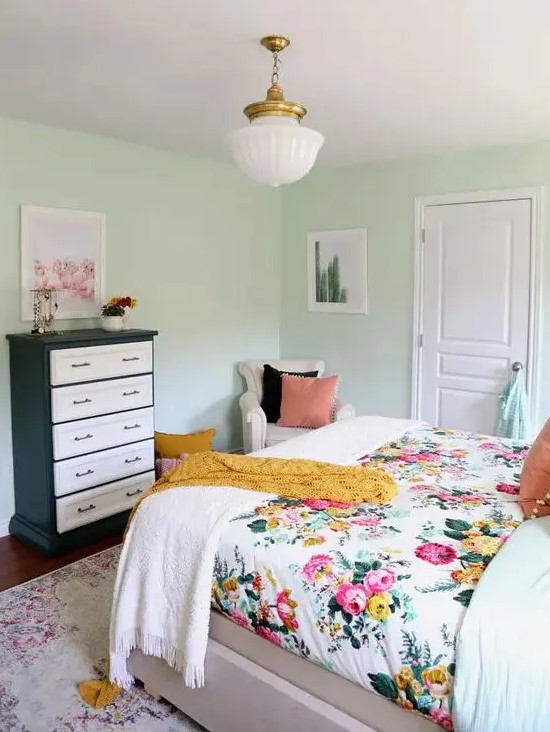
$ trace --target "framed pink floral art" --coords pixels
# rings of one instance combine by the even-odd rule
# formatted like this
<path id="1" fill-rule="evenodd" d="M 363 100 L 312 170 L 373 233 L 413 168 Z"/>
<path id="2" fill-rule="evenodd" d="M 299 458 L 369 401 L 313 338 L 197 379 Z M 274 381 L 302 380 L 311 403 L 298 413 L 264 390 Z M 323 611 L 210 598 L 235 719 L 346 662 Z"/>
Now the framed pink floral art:
<path id="1" fill-rule="evenodd" d="M 22 205 L 21 210 L 21 315 L 23 320 L 29 321 L 33 319 L 31 290 L 36 289 L 51 289 L 57 292 L 58 308 L 55 319 L 93 318 L 99 315 L 100 307 L 105 298 L 104 286 L 105 240 L 105 214 L 96 212 Z"/>

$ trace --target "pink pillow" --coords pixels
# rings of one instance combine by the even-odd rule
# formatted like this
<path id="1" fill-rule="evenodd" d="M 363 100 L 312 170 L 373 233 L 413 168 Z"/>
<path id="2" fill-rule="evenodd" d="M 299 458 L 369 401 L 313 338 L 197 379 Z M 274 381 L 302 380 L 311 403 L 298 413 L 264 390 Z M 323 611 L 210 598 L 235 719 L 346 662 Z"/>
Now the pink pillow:
<path id="1" fill-rule="evenodd" d="M 188 453 L 183 453 L 177 458 L 159 458 L 161 457 L 155 459 L 155 472 L 157 481 L 161 477 L 166 473 L 174 468 L 181 463 L 188 457 Z"/>
<path id="2" fill-rule="evenodd" d="M 524 461 L 520 481 L 519 501 L 526 517 L 530 519 L 533 515 L 544 516 L 550 514 L 550 456 L 550 418 L 543 427 L 529 451 Z M 544 501 L 542 505 L 536 501 Z"/>
<path id="3" fill-rule="evenodd" d="M 280 417 L 277 424 L 281 426 L 290 427 L 317 428 L 330 424 L 332 420 L 332 414 L 339 381 L 339 376 L 332 376 L 323 378 L 294 376 L 283 374 L 282 379 L 282 395 Z"/>

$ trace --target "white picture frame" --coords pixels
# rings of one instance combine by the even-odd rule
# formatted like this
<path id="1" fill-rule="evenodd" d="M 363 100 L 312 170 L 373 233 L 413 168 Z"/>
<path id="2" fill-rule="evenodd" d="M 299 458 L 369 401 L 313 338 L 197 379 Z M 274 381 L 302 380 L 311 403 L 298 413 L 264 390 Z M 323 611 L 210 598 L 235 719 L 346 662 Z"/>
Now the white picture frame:
<path id="1" fill-rule="evenodd" d="M 23 321 L 33 321 L 32 289 L 56 289 L 58 308 L 55 316 L 57 320 L 98 317 L 105 298 L 105 241 L 106 217 L 103 213 L 62 208 L 53 208 L 30 205 L 20 205 L 21 270 L 21 317 Z"/>
<path id="2" fill-rule="evenodd" d="M 352 314 L 367 314 L 368 305 L 367 256 L 367 228 L 356 228 L 352 229 L 308 232 L 307 242 L 308 310 L 314 312 Z"/>

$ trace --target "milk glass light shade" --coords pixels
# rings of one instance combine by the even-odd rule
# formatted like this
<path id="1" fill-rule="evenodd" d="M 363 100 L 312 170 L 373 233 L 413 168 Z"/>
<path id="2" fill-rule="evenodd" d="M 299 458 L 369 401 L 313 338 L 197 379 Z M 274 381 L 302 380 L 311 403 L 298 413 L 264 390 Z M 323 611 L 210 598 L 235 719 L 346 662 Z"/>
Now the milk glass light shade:
<path id="1" fill-rule="evenodd" d="M 273 53 L 273 68 L 271 76 L 271 85 L 268 89 L 264 100 L 248 104 L 243 111 L 251 124 L 229 133 L 229 143 L 235 162 L 241 171 L 255 181 L 276 187 L 297 181 L 305 176 L 311 169 L 324 142 L 323 135 L 300 124 L 307 111 L 300 103 L 285 100 L 283 89 L 279 86 L 280 68 L 279 53 L 290 45 L 289 39 L 284 36 L 273 35 L 262 38 L 260 44 Z"/>
<path id="2" fill-rule="evenodd" d="M 302 127 L 298 121 L 289 117 L 265 116 L 253 120 L 249 125 L 229 133 L 229 143 L 236 164 L 243 173 L 257 182 L 277 187 L 283 184 L 292 183 L 304 177 L 313 167 L 318 153 L 324 142 L 324 138 L 321 133 L 306 127 Z"/>

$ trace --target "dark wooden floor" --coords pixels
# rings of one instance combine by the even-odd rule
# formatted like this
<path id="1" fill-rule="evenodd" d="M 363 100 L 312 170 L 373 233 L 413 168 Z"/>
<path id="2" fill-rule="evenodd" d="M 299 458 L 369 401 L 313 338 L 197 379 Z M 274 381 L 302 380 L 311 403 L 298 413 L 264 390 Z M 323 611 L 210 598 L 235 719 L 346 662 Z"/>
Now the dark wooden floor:
<path id="1" fill-rule="evenodd" d="M 122 538 L 121 534 L 97 542 L 80 549 L 61 555 L 53 557 L 46 557 L 22 543 L 17 539 L 10 536 L 0 538 L 0 591 L 4 590 L 57 569 L 77 560 L 121 543 Z"/>

